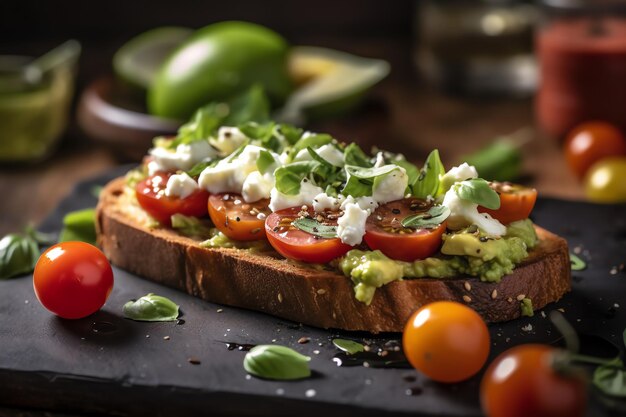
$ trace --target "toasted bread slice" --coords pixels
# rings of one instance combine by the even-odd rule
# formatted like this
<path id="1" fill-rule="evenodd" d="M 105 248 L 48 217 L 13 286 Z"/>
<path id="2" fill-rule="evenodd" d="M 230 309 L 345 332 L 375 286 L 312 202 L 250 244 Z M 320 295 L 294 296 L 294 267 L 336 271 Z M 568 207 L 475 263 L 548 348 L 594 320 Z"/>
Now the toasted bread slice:
<path id="1" fill-rule="evenodd" d="M 563 296 L 571 287 L 570 264 L 567 244 L 565 240 L 537 226 L 540 243 L 530 253 L 527 259 L 499 283 L 487 283 L 473 277 L 463 277 L 443 279 L 409 279 L 390 283 L 377 290 L 369 307 L 355 299 L 352 281 L 331 268 L 321 270 L 285 260 L 274 252 L 258 253 L 242 249 L 213 248 L 209 249 L 200 247 L 198 241 L 182 236 L 171 230 L 150 228 L 142 211 L 132 206 L 124 192 L 124 178 L 118 178 L 104 187 L 97 209 L 98 243 L 106 255 L 115 265 L 145 278 L 186 292 L 212 302 L 260 311 L 305 324 L 319 327 L 373 332 L 401 332 L 411 313 L 425 304 L 440 300 L 452 300 L 466 304 L 477 310 L 488 323 L 514 319 L 521 315 L 520 298 L 527 297 L 531 299 L 535 308 L 541 308 Z"/>

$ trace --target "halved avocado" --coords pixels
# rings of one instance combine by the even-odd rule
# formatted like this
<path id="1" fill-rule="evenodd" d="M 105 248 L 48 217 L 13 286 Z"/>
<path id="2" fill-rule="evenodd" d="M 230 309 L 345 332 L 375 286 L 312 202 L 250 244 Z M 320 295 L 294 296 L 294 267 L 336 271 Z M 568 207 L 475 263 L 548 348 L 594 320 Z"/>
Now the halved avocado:
<path id="1" fill-rule="evenodd" d="M 277 118 L 293 123 L 299 124 L 305 121 L 343 114 L 353 108 L 370 88 L 387 76 L 390 70 L 390 65 L 384 60 L 365 58 L 339 51 L 326 48 L 306 46 L 292 47 L 289 59 L 289 67 L 290 75 L 298 87 L 288 98 L 283 108 L 277 112 Z"/>

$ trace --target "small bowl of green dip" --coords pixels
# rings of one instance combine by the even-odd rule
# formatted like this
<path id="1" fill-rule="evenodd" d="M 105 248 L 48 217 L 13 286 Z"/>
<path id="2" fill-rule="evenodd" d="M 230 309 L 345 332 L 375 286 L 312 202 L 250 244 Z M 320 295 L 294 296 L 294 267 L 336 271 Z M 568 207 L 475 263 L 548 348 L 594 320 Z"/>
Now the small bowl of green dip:
<path id="1" fill-rule="evenodd" d="M 55 145 L 66 128 L 73 91 L 74 65 L 63 65 L 38 77 L 29 77 L 27 69 L 33 58 L 13 55 L 1 55 L 0 60 L 0 127 L 0 163 L 17 163 L 38 161 L 50 155 Z"/>

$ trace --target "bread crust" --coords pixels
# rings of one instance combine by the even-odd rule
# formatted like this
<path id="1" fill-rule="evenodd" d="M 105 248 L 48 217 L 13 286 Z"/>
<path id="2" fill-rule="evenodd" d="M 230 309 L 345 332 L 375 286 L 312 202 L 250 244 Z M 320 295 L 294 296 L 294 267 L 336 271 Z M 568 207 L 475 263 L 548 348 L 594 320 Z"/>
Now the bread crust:
<path id="1" fill-rule="evenodd" d="M 334 270 L 320 270 L 292 263 L 274 254 L 262 254 L 242 249 L 202 248 L 193 240 L 166 229 L 152 229 L 133 217 L 123 199 L 124 179 L 118 178 L 109 183 L 102 192 L 97 209 L 98 244 L 114 265 L 145 278 L 183 291 L 211 302 L 255 310 L 316 327 L 371 332 L 401 332 L 411 313 L 425 304 L 440 300 L 457 301 L 471 306 L 488 322 L 507 321 L 521 316 L 519 296 L 531 298 L 535 309 L 543 308 L 547 304 L 558 300 L 571 289 L 571 275 L 568 246 L 564 239 L 540 227 L 536 227 L 540 242 L 529 254 L 528 258 L 499 283 L 487 283 L 473 277 L 438 279 L 411 279 L 392 282 L 377 290 L 371 304 L 367 306 L 355 299 L 351 280 Z"/>

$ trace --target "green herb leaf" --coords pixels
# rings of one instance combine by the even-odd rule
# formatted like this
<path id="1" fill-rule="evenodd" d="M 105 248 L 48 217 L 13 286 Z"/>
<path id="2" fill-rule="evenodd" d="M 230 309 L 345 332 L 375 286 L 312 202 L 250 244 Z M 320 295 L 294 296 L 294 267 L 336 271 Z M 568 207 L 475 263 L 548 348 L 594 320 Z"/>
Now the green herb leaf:
<path id="1" fill-rule="evenodd" d="M 67 213 L 62 221 L 64 226 L 59 237 L 59 242 L 72 241 L 81 241 L 95 245 L 96 243 L 95 216 L 95 209 L 90 208 Z"/>
<path id="2" fill-rule="evenodd" d="M 270 105 L 269 100 L 262 86 L 257 84 L 252 86 L 249 90 L 232 98 L 228 103 L 230 109 L 229 113 L 222 123 L 225 126 L 236 126 L 243 123 L 251 121 L 261 123 L 269 121 Z"/>
<path id="3" fill-rule="evenodd" d="M 276 182 L 275 187 L 280 192 L 287 195 L 295 195 L 299 193 L 302 180 L 308 176 L 319 164 L 317 161 L 301 161 L 280 167 L 275 170 L 274 174 Z"/>
<path id="4" fill-rule="evenodd" d="M 292 145 L 296 143 L 302 136 L 304 132 L 303 129 L 287 124 L 279 124 L 278 127 L 279 133 L 282 134 L 289 144 Z"/>
<path id="5" fill-rule="evenodd" d="M 257 167 L 260 173 L 264 174 L 270 170 L 276 163 L 275 159 L 270 152 L 265 150 L 261 150 L 258 157 L 257 162 Z"/>
<path id="6" fill-rule="evenodd" d="M 218 159 L 211 161 L 206 161 L 200 162 L 193 166 L 190 170 L 186 172 L 190 177 L 195 178 L 199 177 L 200 174 L 208 167 L 212 167 L 216 165 L 219 161 Z"/>
<path id="7" fill-rule="evenodd" d="M 307 136 L 300 138 L 292 147 L 289 152 L 288 162 L 291 162 L 297 155 L 300 151 L 310 147 L 314 148 L 318 148 L 322 146 L 332 142 L 333 138 L 327 134 L 312 134 Z"/>
<path id="8" fill-rule="evenodd" d="M 347 173 L 348 177 L 342 192 L 345 195 L 349 195 L 354 197 L 371 196 L 373 192 L 373 188 L 376 178 L 386 175 L 395 170 L 401 169 L 396 165 L 391 164 L 380 167 L 370 167 L 370 168 L 348 165 L 345 166 L 345 172 Z"/>
<path id="9" fill-rule="evenodd" d="M 439 179 L 441 175 L 445 174 L 445 169 L 441 161 L 438 150 L 434 149 L 428 156 L 425 163 L 416 179 L 414 183 L 409 183 L 411 187 L 413 196 L 415 197 L 424 199 L 430 196 L 434 198 L 441 194 L 444 190 L 440 190 L 440 183 Z"/>
<path id="10" fill-rule="evenodd" d="M 364 351 L 364 345 L 355 341 L 346 339 L 341 339 L 337 338 L 332 340 L 334 346 L 343 351 L 351 355 Z"/>
<path id="11" fill-rule="evenodd" d="M 208 239 L 211 235 L 211 229 L 206 225 L 199 218 L 191 216 L 186 216 L 178 213 L 171 216 L 171 227 L 184 236 L 193 237 L 198 237 L 204 239 Z"/>
<path id="12" fill-rule="evenodd" d="M 33 271 L 40 254 L 37 242 L 30 235 L 10 234 L 0 239 L 0 279 L 4 279 L 27 274 Z"/>
<path id="13" fill-rule="evenodd" d="M 398 165 L 391 164 L 380 167 L 372 167 L 368 168 L 348 165 L 345 168 L 347 173 L 352 176 L 362 179 L 373 179 L 373 178 L 385 175 L 395 170 L 399 169 Z"/>
<path id="14" fill-rule="evenodd" d="M 123 308 L 123 313 L 126 318 L 138 321 L 172 321 L 176 320 L 179 314 L 179 306 L 167 298 L 150 293 L 134 301 L 130 301 L 125 304 Z"/>
<path id="15" fill-rule="evenodd" d="M 310 376 L 311 372 L 309 366 L 310 357 L 305 356 L 287 347 L 278 345 L 260 345 L 251 349 L 246 355 L 243 362 L 244 369 L 250 374 L 261 378 L 277 380 L 290 380 L 306 378 Z"/>
<path id="16" fill-rule="evenodd" d="M 448 218 L 450 214 L 450 209 L 445 206 L 440 205 L 431 207 L 427 212 L 414 214 L 403 219 L 401 223 L 403 227 L 416 229 L 429 228 L 433 228 L 438 226 Z"/>
<path id="17" fill-rule="evenodd" d="M 594 372 L 592 381 L 594 386 L 600 390 L 603 393 L 610 396 L 617 397 L 626 398 L 626 371 L 623 367 L 622 359 L 616 358 L 604 365 L 599 366 Z"/>
<path id="18" fill-rule="evenodd" d="M 578 271 L 586 269 L 587 266 L 585 260 L 584 262 L 581 258 L 574 254 L 570 252 L 570 258 L 571 270 L 574 271 Z"/>
<path id="19" fill-rule="evenodd" d="M 412 184 L 416 183 L 418 179 L 420 174 L 420 170 L 413 164 L 403 159 L 393 160 L 392 163 L 405 169 L 408 177 L 408 183 L 409 193 L 413 194 Z"/>
<path id="20" fill-rule="evenodd" d="M 488 182 L 481 178 L 476 178 L 463 181 L 454 185 L 455 193 L 462 199 L 479 205 L 486 208 L 494 210 L 500 208 L 500 198 L 496 192 L 490 187 Z"/>
<path id="21" fill-rule="evenodd" d="M 374 165 L 371 160 L 359 146 L 354 143 L 352 143 L 345 147 L 344 154 L 344 161 L 346 165 L 349 165 L 361 167 L 371 167 Z"/>
<path id="22" fill-rule="evenodd" d="M 40 245 L 46 245 L 44 246 L 52 245 L 56 243 L 58 238 L 56 233 L 46 233 L 36 230 L 32 225 L 28 225 L 25 230 L 25 234 L 33 239 Z"/>
<path id="23" fill-rule="evenodd" d="M 311 156 L 313 160 L 318 162 L 326 167 L 332 169 L 336 167 L 328 161 L 322 157 L 311 147 L 306 147 L 307 150 Z"/>
<path id="24" fill-rule="evenodd" d="M 324 238 L 329 238 L 329 239 L 337 237 L 337 226 L 324 225 L 314 219 L 310 218 L 299 218 L 292 222 L 293 226 L 307 233 Z"/>

